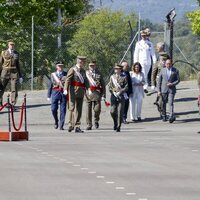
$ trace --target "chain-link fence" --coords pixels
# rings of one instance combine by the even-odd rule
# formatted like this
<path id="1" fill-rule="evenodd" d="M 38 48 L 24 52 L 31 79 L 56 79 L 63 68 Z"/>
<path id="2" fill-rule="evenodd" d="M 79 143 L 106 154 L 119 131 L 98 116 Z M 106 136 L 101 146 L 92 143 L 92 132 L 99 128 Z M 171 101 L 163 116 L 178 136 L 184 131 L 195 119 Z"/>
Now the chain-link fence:
<path id="1" fill-rule="evenodd" d="M 20 54 L 20 61 L 21 69 L 23 76 L 24 80 L 23 84 L 19 86 L 21 90 L 29 90 L 32 88 L 31 84 L 33 83 L 33 89 L 37 90 L 42 89 L 46 89 L 49 81 L 49 76 L 51 72 L 55 70 L 55 66 L 54 62 L 57 60 L 64 60 L 66 69 L 67 69 L 73 65 L 76 59 L 68 54 L 68 43 L 72 37 L 74 32 L 76 31 L 76 27 L 72 25 L 63 28 L 61 32 L 61 47 L 58 48 L 58 30 L 53 28 L 49 29 L 42 27 L 34 27 L 34 31 L 33 50 L 34 54 L 33 61 L 33 65 L 32 64 L 32 41 L 32 31 L 31 27 L 17 31 L 8 29 L 4 30 L 2 29 L 0 30 L 1 50 L 6 48 L 8 39 L 13 38 L 16 42 L 16 49 Z M 199 71 L 199 60 L 200 54 L 198 42 L 197 42 L 199 38 L 195 36 L 183 31 L 177 30 L 175 25 L 174 34 L 174 61 L 185 61 L 183 62 L 177 62 L 175 66 L 179 69 L 182 80 L 186 80 L 191 79 L 195 77 L 195 72 L 192 66 L 195 66 Z M 164 41 L 164 32 L 153 32 L 152 30 L 151 40 L 155 46 L 157 42 Z M 107 81 L 110 73 L 112 70 L 112 66 L 107 66 L 102 69 L 104 76 Z M 130 62 L 131 55 L 129 50 L 124 58 L 124 59 Z M 121 60 L 124 55 L 119 55 L 118 59 L 113 63 L 113 65 Z M 124 53 L 126 52 L 126 48 L 130 44 L 125 44 L 124 46 L 119 48 L 124 48 Z M 134 49 L 137 36 L 133 44 Z M 32 66 L 33 66 L 33 76 L 32 75 Z M 193 64 L 189 65 L 184 62 Z M 100 59 L 104 59 L 103 57 Z"/>

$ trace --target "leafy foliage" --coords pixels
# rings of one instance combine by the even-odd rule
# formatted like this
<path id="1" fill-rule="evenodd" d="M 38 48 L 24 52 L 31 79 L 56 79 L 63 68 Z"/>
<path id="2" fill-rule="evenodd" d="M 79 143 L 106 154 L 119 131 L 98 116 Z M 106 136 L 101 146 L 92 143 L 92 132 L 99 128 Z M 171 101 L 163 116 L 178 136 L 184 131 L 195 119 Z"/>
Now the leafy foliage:
<path id="1" fill-rule="evenodd" d="M 123 55 L 125 50 L 126 50 L 129 43 L 130 31 L 128 23 L 129 19 L 130 20 L 134 28 L 136 24 L 136 19 L 135 15 L 131 15 L 127 16 L 123 14 L 123 13 L 119 11 L 115 12 L 105 9 L 98 12 L 94 12 L 84 18 L 84 20 L 80 23 L 77 31 L 74 35 L 73 39 L 70 44 L 69 52 L 74 56 L 78 54 L 87 55 L 89 60 L 92 59 L 96 59 L 100 68 L 106 73 L 110 67 L 119 62 Z"/>

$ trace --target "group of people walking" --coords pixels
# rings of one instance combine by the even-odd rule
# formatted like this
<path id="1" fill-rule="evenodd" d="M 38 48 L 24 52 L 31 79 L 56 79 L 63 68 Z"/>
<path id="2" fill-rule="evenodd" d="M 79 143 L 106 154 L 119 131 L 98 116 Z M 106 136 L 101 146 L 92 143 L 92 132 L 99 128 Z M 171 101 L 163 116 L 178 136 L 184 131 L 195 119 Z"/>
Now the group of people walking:
<path id="1" fill-rule="evenodd" d="M 142 111 L 142 105 L 144 94 L 151 90 L 157 92 L 157 95 L 155 103 L 158 107 L 162 120 L 165 121 L 169 120 L 170 124 L 175 121 L 174 109 L 174 99 L 176 92 L 176 85 L 180 82 L 179 73 L 177 69 L 173 67 L 172 61 L 165 51 L 164 43 L 161 42 L 156 44 L 157 57 L 155 52 L 154 47 L 150 39 L 150 29 L 146 29 L 141 32 L 141 40 L 136 43 L 134 54 L 134 63 L 131 69 L 126 61 L 115 65 L 108 84 L 108 88 L 111 94 L 110 99 L 111 108 L 110 113 L 113 120 L 113 128 L 116 132 L 120 132 L 122 123 L 127 124 L 127 118 L 128 110 L 130 110 L 130 119 L 134 122 L 140 122 L 142 119 L 141 115 Z M 51 78 L 48 90 L 48 100 L 51 101 L 51 110 L 55 122 L 54 127 L 56 129 L 64 130 L 66 112 L 68 109 L 68 132 L 74 131 L 80 133 L 85 132 L 80 128 L 81 122 L 82 112 L 84 97 L 86 97 L 86 118 L 87 126 L 86 130 L 91 130 L 94 126 L 97 130 L 100 125 L 101 101 L 106 99 L 106 87 L 103 76 L 97 66 L 96 60 L 92 60 L 88 65 L 88 69 L 85 70 L 86 60 L 86 56 L 77 56 L 76 64 L 67 71 L 69 72 L 64 71 L 64 63 L 61 61 L 56 62 L 56 71 L 51 74 Z M 14 49 L 15 45 L 14 41 L 9 41 L 7 50 L 2 51 L 0 58 L 0 72 L 1 76 L 0 85 L 0 106 L 2 105 L 4 92 L 9 80 L 11 83 L 11 103 L 15 106 L 17 98 L 17 81 L 23 82 L 19 64 L 19 53 Z M 169 115 L 167 117 L 166 106 L 169 102 Z M 60 115 L 58 118 L 58 110 L 60 106 Z M 94 111 L 94 123 L 92 119 Z M 152 67 L 152 74 L 150 72 Z"/>
<path id="2" fill-rule="evenodd" d="M 141 31 L 141 41 L 137 42 L 135 48 L 134 57 L 136 62 L 129 68 L 128 62 L 125 61 L 120 64 L 116 64 L 113 69 L 113 73 L 110 77 L 108 88 L 111 94 L 110 99 L 111 106 L 110 113 L 113 120 L 113 130 L 120 132 L 122 123 L 127 124 L 127 113 L 130 108 L 130 117 L 131 121 L 136 122 L 142 121 L 141 112 L 142 114 L 142 106 L 144 95 L 149 92 L 149 88 L 157 93 L 156 101 L 155 103 L 159 108 L 160 114 L 163 121 L 168 121 L 172 124 L 175 120 L 174 109 L 174 104 L 173 104 L 176 91 L 176 85 L 180 82 L 179 73 L 177 69 L 173 67 L 172 61 L 164 50 L 164 43 L 157 43 L 156 49 L 158 54 L 157 59 L 153 45 L 149 40 L 150 33 L 146 30 Z M 63 71 L 64 64 L 61 62 L 56 62 L 56 72 L 51 74 L 51 80 L 48 91 L 48 100 L 52 99 L 51 106 L 52 111 L 55 121 L 55 128 L 59 128 L 63 130 L 66 108 L 68 109 L 68 132 L 74 131 L 82 134 L 83 130 L 80 128 L 84 96 L 86 99 L 86 118 L 87 126 L 86 130 L 92 130 L 93 126 L 97 129 L 99 128 L 99 124 L 101 109 L 101 101 L 106 99 L 106 87 L 103 76 L 96 65 L 96 60 L 92 60 L 88 65 L 88 69 L 86 71 L 84 68 L 86 61 L 86 57 L 82 56 L 77 56 L 77 62 L 67 73 Z M 59 122 L 57 110 L 60 101 L 60 122 Z M 169 105 L 169 116 L 167 116 L 166 107 L 167 102 Z M 149 71 L 152 66 L 152 73 L 149 77 Z M 92 120 L 93 111 L 94 113 L 94 124 Z"/>

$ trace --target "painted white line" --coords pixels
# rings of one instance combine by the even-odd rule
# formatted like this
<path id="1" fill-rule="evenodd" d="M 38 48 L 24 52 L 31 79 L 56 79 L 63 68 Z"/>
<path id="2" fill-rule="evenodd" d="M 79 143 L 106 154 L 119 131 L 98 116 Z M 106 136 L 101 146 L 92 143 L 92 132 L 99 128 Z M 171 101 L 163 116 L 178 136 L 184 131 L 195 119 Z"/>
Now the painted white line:
<path id="1" fill-rule="evenodd" d="M 37 149 L 38 152 L 42 152 L 44 150 Z"/>
<path id="2" fill-rule="evenodd" d="M 41 152 L 41 154 L 47 155 L 49 153 L 47 152 Z"/>
<path id="3" fill-rule="evenodd" d="M 52 157 L 55 159 L 61 159 L 58 157 Z"/>
<path id="4" fill-rule="evenodd" d="M 68 164 L 72 164 L 74 162 L 70 161 L 67 161 L 64 163 Z"/>
<path id="5" fill-rule="evenodd" d="M 118 187 L 120 186 L 114 188 L 117 190 L 124 190 L 126 188 L 124 187 Z"/>
<path id="6" fill-rule="evenodd" d="M 126 193 L 127 196 L 132 196 L 136 195 L 136 193 Z"/>
<path id="7" fill-rule="evenodd" d="M 198 152 L 200 150 L 192 150 L 192 152 Z"/>
<path id="8" fill-rule="evenodd" d="M 96 178 L 100 179 L 104 179 L 106 177 L 104 176 L 96 176 Z"/>
<path id="9" fill-rule="evenodd" d="M 60 159 L 60 161 L 65 162 L 67 160 L 65 159 Z"/>
<path id="10" fill-rule="evenodd" d="M 88 174 L 96 174 L 96 172 L 94 171 L 89 171 Z"/>
<path id="11" fill-rule="evenodd" d="M 111 181 L 107 181 L 106 184 L 114 184 L 116 182 Z"/>
<path id="12" fill-rule="evenodd" d="M 149 200 L 146 198 L 140 198 L 137 200 Z"/>
<path id="13" fill-rule="evenodd" d="M 49 154 L 46 156 L 53 157 L 55 155 Z"/>
<path id="14" fill-rule="evenodd" d="M 74 165 L 72 166 L 74 167 L 80 167 L 80 165 L 76 164 Z"/>
<path id="15" fill-rule="evenodd" d="M 81 168 L 81 170 L 88 170 L 88 168 Z"/>

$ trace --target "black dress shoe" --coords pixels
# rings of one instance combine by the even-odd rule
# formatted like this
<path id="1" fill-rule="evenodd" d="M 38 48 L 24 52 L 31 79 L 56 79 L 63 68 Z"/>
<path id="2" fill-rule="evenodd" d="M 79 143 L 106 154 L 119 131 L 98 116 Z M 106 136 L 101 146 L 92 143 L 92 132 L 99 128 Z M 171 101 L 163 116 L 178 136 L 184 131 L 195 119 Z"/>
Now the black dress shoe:
<path id="1" fill-rule="evenodd" d="M 144 89 L 144 93 L 148 94 L 146 93 L 148 93 L 148 90 L 146 89 Z"/>
<path id="2" fill-rule="evenodd" d="M 95 128 L 98 129 L 99 127 L 99 123 L 97 122 L 95 122 Z"/>
<path id="3" fill-rule="evenodd" d="M 76 127 L 75 132 L 78 133 L 84 133 L 84 131 L 83 131 L 78 127 Z"/>
<path id="4" fill-rule="evenodd" d="M 55 129 L 58 129 L 58 123 L 55 123 L 54 126 Z"/>
<path id="5" fill-rule="evenodd" d="M 120 127 L 117 127 L 116 132 L 120 132 Z"/>
<path id="6" fill-rule="evenodd" d="M 92 127 L 89 126 L 85 129 L 88 130 L 92 130 Z"/>
<path id="7" fill-rule="evenodd" d="M 123 122 L 124 124 L 128 124 L 130 123 L 126 121 L 128 120 L 124 119 Z"/>
<path id="8" fill-rule="evenodd" d="M 162 116 L 162 121 L 165 122 L 167 121 L 167 117 L 166 116 Z"/>
<path id="9" fill-rule="evenodd" d="M 138 121 L 141 122 L 142 121 L 140 117 L 138 117 Z"/>
<path id="10" fill-rule="evenodd" d="M 68 132 L 70 132 L 74 130 L 74 127 L 70 126 L 68 129 Z"/>
<path id="11" fill-rule="evenodd" d="M 174 116 L 169 118 L 169 123 L 173 123 L 174 122 L 176 118 Z"/>
<path id="12" fill-rule="evenodd" d="M 62 127 L 60 127 L 60 130 L 64 130 L 64 128 Z"/>

